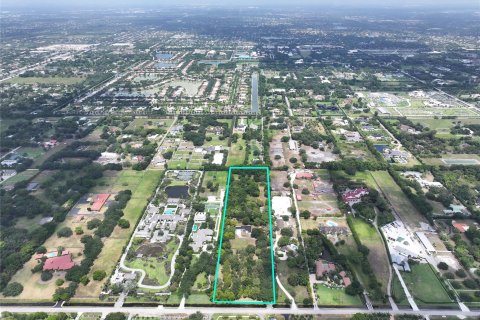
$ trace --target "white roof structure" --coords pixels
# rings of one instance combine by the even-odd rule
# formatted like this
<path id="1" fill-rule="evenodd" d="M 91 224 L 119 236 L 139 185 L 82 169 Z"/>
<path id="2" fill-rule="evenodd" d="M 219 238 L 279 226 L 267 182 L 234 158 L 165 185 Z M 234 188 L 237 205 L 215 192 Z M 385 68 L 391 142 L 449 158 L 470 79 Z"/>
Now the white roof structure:
<path id="1" fill-rule="evenodd" d="M 416 234 L 425 248 L 427 252 L 432 253 L 436 252 L 436 250 L 433 246 L 430 241 L 427 237 L 424 232 L 416 232 Z"/>

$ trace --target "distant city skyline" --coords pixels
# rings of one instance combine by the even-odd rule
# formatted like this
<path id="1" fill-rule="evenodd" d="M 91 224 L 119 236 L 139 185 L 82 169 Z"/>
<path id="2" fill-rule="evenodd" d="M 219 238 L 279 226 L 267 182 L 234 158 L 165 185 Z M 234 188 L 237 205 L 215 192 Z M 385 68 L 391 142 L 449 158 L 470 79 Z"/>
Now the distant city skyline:
<path id="1" fill-rule="evenodd" d="M 26 7 L 30 8 L 39 7 L 48 7 L 52 6 L 59 7 L 124 7 L 154 7 L 188 5 L 196 6 L 211 5 L 229 7 L 268 6 L 287 6 L 291 7 L 306 6 L 353 7 L 433 7 L 438 8 L 442 7 L 459 8 L 466 7 L 473 8 L 477 7 L 480 11 L 480 2 L 476 0 L 460 0 L 452 2 L 451 0 L 406 0 L 402 1 L 390 0 L 365 0 L 360 3 L 356 0 L 343 0 L 339 3 L 325 0 L 300 0 L 292 2 L 291 0 L 244 0 L 240 2 L 236 1 L 214 0 L 184 0 L 167 2 L 165 1 L 160 2 L 153 0 L 120 0 L 116 1 L 106 0 L 73 0 L 69 1 L 57 0 L 2 0 L 1 9 Z"/>

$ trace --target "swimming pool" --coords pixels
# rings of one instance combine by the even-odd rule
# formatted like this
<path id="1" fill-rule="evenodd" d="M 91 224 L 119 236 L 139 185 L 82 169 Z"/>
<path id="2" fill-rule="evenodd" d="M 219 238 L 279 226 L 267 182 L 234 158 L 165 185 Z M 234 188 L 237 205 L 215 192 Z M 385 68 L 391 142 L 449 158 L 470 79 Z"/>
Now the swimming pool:
<path id="1" fill-rule="evenodd" d="M 339 225 L 333 221 L 329 220 L 327 222 L 326 220 L 326 225 L 330 227 L 336 227 Z"/>
<path id="2" fill-rule="evenodd" d="M 194 232 L 196 232 L 198 230 L 198 226 L 197 225 L 193 225 L 192 230 Z"/>
<path id="3" fill-rule="evenodd" d="M 176 210 L 176 208 L 167 208 L 164 210 L 164 214 L 169 215 L 175 214 Z"/>

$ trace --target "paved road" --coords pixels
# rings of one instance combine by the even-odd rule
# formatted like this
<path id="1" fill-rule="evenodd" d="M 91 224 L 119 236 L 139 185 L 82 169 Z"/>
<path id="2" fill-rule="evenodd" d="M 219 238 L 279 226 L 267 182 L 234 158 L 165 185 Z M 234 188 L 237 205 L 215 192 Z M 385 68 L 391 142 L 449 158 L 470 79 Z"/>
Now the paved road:
<path id="1" fill-rule="evenodd" d="M 406 310 L 376 309 L 372 311 L 360 308 L 340 308 L 298 309 L 294 310 L 289 308 L 258 308 L 251 307 L 243 308 L 221 307 L 188 307 L 180 309 L 179 308 L 155 307 L 124 307 L 120 308 L 99 306 L 98 307 L 88 306 L 75 306 L 59 308 L 36 306 L 2 306 L 0 310 L 11 312 L 47 312 L 51 313 L 62 312 L 70 312 L 74 313 L 83 312 L 97 312 L 101 313 L 116 312 L 121 312 L 144 316 L 158 316 L 170 314 L 192 314 L 199 311 L 207 315 L 222 313 L 231 313 L 247 315 L 256 314 L 260 315 L 283 314 L 290 314 L 303 315 L 308 314 L 331 315 L 351 315 L 357 313 L 374 313 L 378 312 L 387 313 L 394 315 L 403 314 L 410 314 L 426 316 L 459 316 L 480 317 L 480 311 L 471 311 L 467 312 L 458 310 L 430 309 L 418 310 L 420 311 Z"/>

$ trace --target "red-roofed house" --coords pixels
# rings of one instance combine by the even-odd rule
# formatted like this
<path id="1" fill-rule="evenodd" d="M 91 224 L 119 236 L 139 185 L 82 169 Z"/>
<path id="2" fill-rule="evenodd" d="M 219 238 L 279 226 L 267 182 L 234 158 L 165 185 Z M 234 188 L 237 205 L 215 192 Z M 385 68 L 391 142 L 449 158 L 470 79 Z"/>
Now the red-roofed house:
<path id="1" fill-rule="evenodd" d="M 308 172 L 300 172 L 296 174 L 296 178 L 299 179 L 311 179 L 313 178 L 313 174 Z"/>
<path id="2" fill-rule="evenodd" d="M 70 255 L 64 255 L 62 256 L 58 256 L 50 258 L 47 259 L 44 264 L 43 269 L 45 271 L 70 270 L 74 266 L 74 262 L 72 260 Z"/>
<path id="3" fill-rule="evenodd" d="M 322 260 L 317 260 L 316 263 L 316 277 L 319 278 L 323 277 L 325 274 L 331 271 L 335 271 L 336 269 L 335 264 Z"/>
<path id="4" fill-rule="evenodd" d="M 296 195 L 296 200 L 298 201 L 302 201 L 302 196 L 299 194 Z"/>
<path id="5" fill-rule="evenodd" d="M 452 223 L 453 227 L 459 231 L 459 232 L 464 233 L 469 230 L 470 226 L 466 225 L 468 224 L 460 223 L 455 223 L 453 220 Z"/>
<path id="6" fill-rule="evenodd" d="M 110 196 L 110 194 L 100 194 L 96 196 L 94 201 L 91 207 L 91 211 L 100 211 L 103 206 Z"/>
<path id="7" fill-rule="evenodd" d="M 348 190 L 343 193 L 342 198 L 345 203 L 350 205 L 351 206 L 356 203 L 360 202 L 363 195 L 367 195 L 369 192 L 367 188 L 357 188 L 353 190 Z"/>
<path id="8" fill-rule="evenodd" d="M 339 274 L 342 278 L 343 282 L 345 286 L 349 286 L 351 284 L 351 280 L 347 275 L 345 271 L 341 271 Z"/>

